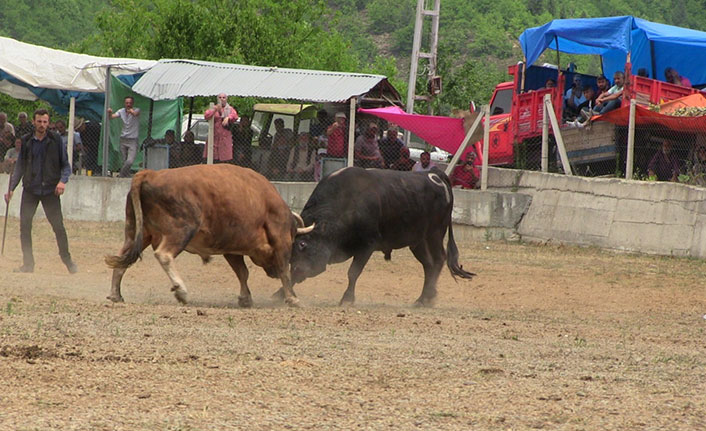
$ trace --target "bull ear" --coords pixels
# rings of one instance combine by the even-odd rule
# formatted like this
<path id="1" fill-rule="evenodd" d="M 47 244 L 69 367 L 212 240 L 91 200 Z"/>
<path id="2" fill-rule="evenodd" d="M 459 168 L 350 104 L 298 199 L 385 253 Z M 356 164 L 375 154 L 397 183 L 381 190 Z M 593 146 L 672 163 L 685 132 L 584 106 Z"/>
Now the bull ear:
<path id="1" fill-rule="evenodd" d="M 307 227 L 303 227 L 297 228 L 297 235 L 305 234 L 309 233 L 314 230 L 315 224 L 316 223 L 311 223 L 313 224 Z"/>

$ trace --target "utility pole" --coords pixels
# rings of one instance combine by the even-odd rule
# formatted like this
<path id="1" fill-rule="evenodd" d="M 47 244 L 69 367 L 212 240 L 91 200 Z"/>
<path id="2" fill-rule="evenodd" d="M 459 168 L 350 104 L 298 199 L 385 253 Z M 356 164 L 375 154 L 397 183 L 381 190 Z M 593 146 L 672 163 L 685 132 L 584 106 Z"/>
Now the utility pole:
<path id="1" fill-rule="evenodd" d="M 409 77 L 406 111 L 408 113 L 414 113 L 414 102 L 417 100 L 425 100 L 429 102 L 429 114 L 432 115 L 432 102 L 435 95 L 441 92 L 441 81 L 440 77 L 436 76 L 437 58 L 438 35 L 440 8 L 440 0 L 417 0 L 417 4 L 411 61 Z M 429 91 L 429 95 L 416 95 L 416 84 L 419 62 L 420 59 L 427 59 L 427 80 Z M 421 52 L 422 36 L 425 17 L 431 17 L 431 32 L 429 40 L 429 52 Z M 434 1 L 433 9 L 426 9 L 425 3 Z M 405 142 L 409 143 L 409 132 L 405 132 Z"/>

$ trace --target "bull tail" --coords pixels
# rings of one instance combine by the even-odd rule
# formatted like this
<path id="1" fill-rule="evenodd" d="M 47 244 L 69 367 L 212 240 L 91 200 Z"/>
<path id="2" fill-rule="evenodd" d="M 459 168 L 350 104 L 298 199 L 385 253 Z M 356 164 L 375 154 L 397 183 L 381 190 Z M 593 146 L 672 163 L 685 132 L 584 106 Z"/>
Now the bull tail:
<path id="1" fill-rule="evenodd" d="M 137 174 L 133 179 L 129 193 L 133 207 L 135 228 L 135 237 L 133 243 L 129 249 L 125 251 L 120 255 L 112 256 L 106 256 L 105 261 L 108 266 L 112 268 L 127 268 L 141 258 L 141 253 L 143 249 L 143 214 L 140 196 L 144 175 Z"/>
<path id="2" fill-rule="evenodd" d="M 466 279 L 472 279 L 476 274 L 463 269 L 462 265 L 458 264 L 459 252 L 454 239 L 451 217 L 451 211 L 449 211 L 448 222 L 448 232 L 449 236 L 447 246 L 447 265 L 454 279 L 457 276 Z"/>

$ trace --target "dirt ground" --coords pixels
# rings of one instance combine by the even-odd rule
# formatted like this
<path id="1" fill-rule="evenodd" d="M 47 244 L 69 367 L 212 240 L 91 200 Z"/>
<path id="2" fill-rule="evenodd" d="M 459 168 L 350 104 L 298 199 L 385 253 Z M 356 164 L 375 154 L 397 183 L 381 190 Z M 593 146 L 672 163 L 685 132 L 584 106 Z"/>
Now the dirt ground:
<path id="1" fill-rule="evenodd" d="M 21 263 L 17 219 L 10 219 L 4 257 L 0 258 L 0 430 L 278 430 L 282 429 L 561 430 L 706 430 L 706 261 L 691 259 L 617 254 L 590 248 L 498 242 L 459 243 L 462 264 L 479 274 L 474 280 L 455 282 L 446 270 L 440 279 L 438 304 L 429 310 L 410 307 L 421 291 L 422 269 L 408 251 L 394 251 L 392 263 L 376 253 L 359 280 L 356 306 L 341 308 L 337 304 L 345 288 L 347 264 L 336 265 L 320 276 L 295 287 L 304 307 L 292 310 L 269 298 L 279 285 L 250 263 L 254 309 L 238 309 L 236 277 L 220 256 L 204 267 L 196 256 L 181 255 L 176 263 L 189 288 L 190 305 L 180 307 L 170 292 L 167 278 L 149 251 L 125 276 L 123 287 L 124 305 L 107 302 L 111 274 L 102 257 L 116 252 L 122 242 L 122 223 L 67 222 L 70 245 L 80 273 L 71 276 L 59 261 L 53 234 L 45 220 L 35 220 L 35 273 L 12 273 Z"/>

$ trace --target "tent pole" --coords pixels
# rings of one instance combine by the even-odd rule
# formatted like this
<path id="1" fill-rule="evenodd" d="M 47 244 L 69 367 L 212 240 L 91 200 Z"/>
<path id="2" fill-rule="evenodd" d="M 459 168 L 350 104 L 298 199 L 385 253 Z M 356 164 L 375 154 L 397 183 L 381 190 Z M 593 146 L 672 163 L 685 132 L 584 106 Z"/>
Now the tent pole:
<path id="1" fill-rule="evenodd" d="M 657 79 L 656 66 L 655 52 L 654 43 L 653 41 L 650 41 L 650 46 L 651 64 L 652 74 L 651 78 L 656 80 Z"/>
<path id="2" fill-rule="evenodd" d="M 147 138 L 148 142 L 152 142 L 152 134 L 153 118 L 154 100 L 150 98 L 150 104 L 148 122 Z M 145 170 L 147 167 L 147 159 L 148 149 L 143 146 L 138 145 L 138 148 L 142 148 L 143 150 L 142 165 Z"/>
<path id="3" fill-rule="evenodd" d="M 208 121 L 209 127 L 208 131 L 207 146 L 207 154 L 206 161 L 208 165 L 212 165 L 214 157 L 213 158 L 214 144 L 214 124 L 215 114 Z M 214 103 L 210 102 L 209 107 L 210 111 L 214 109 Z"/>
<path id="4" fill-rule="evenodd" d="M 110 122 L 111 118 L 108 114 L 108 109 L 110 106 L 111 78 L 111 66 L 107 66 L 106 71 L 105 92 L 105 96 L 103 116 L 103 130 L 102 175 L 107 176 L 108 174 L 109 160 L 110 130 Z"/>
<path id="5" fill-rule="evenodd" d="M 189 112 L 188 121 L 187 130 L 191 128 L 192 122 L 193 108 L 194 102 L 194 98 L 193 95 L 190 99 L 189 108 Z M 186 131 L 182 131 L 182 133 L 184 132 Z"/>
<path id="6" fill-rule="evenodd" d="M 348 142 L 348 147 L 347 158 L 348 156 L 347 165 L 348 167 L 352 167 L 354 164 L 354 151 L 355 129 L 355 120 L 356 96 L 350 98 L 349 119 Z"/>
<path id="7" fill-rule="evenodd" d="M 561 69 L 560 64 L 560 56 L 559 47 L 558 38 L 559 37 L 555 36 L 556 49 L 557 59 L 557 79 L 559 79 L 559 73 Z M 558 87 L 558 83 L 557 81 L 557 85 Z"/>
<path id="8" fill-rule="evenodd" d="M 148 126 L 147 137 L 150 138 L 152 137 L 153 116 L 154 100 L 150 99 L 150 108 L 148 120 Z"/>
<path id="9" fill-rule="evenodd" d="M 74 135 L 74 130 L 75 108 L 75 97 L 72 96 L 70 99 L 69 112 L 69 117 L 67 129 L 67 153 L 69 165 L 71 166 L 71 172 L 73 172 L 73 157 Z"/>

